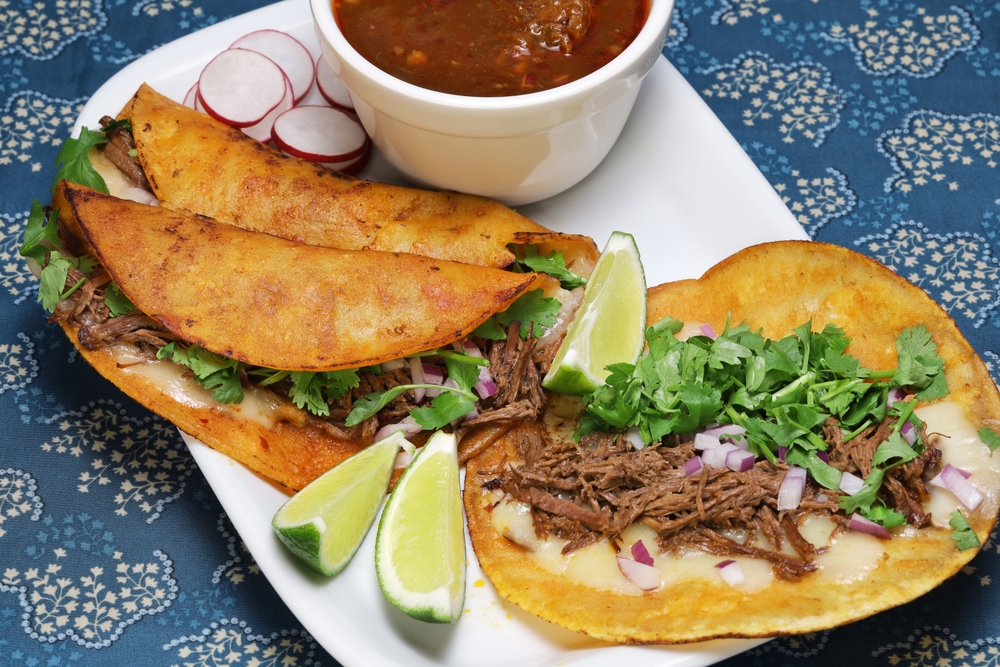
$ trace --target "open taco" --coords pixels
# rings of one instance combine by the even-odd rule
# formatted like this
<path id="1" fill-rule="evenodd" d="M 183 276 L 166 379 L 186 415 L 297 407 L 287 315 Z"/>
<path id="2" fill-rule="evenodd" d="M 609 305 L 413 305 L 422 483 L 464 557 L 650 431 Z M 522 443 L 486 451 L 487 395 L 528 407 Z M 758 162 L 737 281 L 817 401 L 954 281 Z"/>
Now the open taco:
<path id="1" fill-rule="evenodd" d="M 467 464 L 465 502 L 472 542 L 482 568 L 501 596 L 549 621 L 611 642 L 680 643 L 727 637 L 763 637 L 810 632 L 847 623 L 917 598 L 960 570 L 973 557 L 994 526 L 1000 500 L 1000 457 L 993 457 L 1000 417 L 1000 396 L 991 377 L 950 317 L 922 291 L 871 259 L 840 247 L 812 242 L 780 242 L 751 247 L 718 264 L 700 278 L 662 285 L 649 291 L 649 348 L 635 367 L 618 367 L 586 406 L 551 397 L 541 424 L 523 424 Z M 698 389 L 707 376 L 733 380 L 716 394 Z M 638 411 L 610 426 L 633 402 Z M 766 416 L 746 406 L 774 407 Z"/>
<path id="2" fill-rule="evenodd" d="M 310 244 L 353 250 L 366 249 L 408 253 L 503 269 L 515 261 L 515 246 L 535 246 L 543 255 L 560 250 L 571 270 L 586 275 L 600 253 L 591 238 L 551 231 L 495 201 L 470 195 L 422 190 L 362 180 L 279 152 L 204 114 L 172 101 L 144 83 L 117 117 L 131 125 L 114 129 L 106 155 L 127 175 L 127 184 L 149 189 L 164 206 L 210 216 L 221 222 Z"/>
<path id="3" fill-rule="evenodd" d="M 126 393 L 196 437 L 284 485 L 297 489 L 376 438 L 381 430 L 397 426 L 417 434 L 455 422 L 470 441 L 499 435 L 516 421 L 539 414 L 542 402 L 537 367 L 502 361 L 488 368 L 492 347 L 514 349 L 516 359 L 529 358 L 544 329 L 553 328 L 563 304 L 543 293 L 567 294 L 554 279 L 535 273 L 517 273 L 400 253 L 340 250 L 302 244 L 221 224 L 205 217 L 124 200 L 63 181 L 58 184 L 54 201 L 59 208 L 60 236 L 56 238 L 40 207 L 33 210 L 22 253 L 42 263 L 43 301 L 86 359 Z M 467 339 L 483 326 L 496 342 L 477 337 L 483 349 Z M 73 256 L 66 247 L 89 248 L 94 257 Z M 519 335 L 521 323 L 539 335 Z M 519 324 L 503 319 L 516 311 Z"/>

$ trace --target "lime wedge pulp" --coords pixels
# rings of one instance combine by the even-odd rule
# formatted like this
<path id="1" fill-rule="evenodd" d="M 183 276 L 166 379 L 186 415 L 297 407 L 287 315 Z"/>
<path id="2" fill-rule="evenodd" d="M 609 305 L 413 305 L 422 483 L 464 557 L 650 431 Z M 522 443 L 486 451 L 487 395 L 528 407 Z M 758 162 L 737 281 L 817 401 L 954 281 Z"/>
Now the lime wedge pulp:
<path id="1" fill-rule="evenodd" d="M 643 349 L 647 310 L 647 296 L 644 272 L 634 238 L 626 233 L 614 232 L 605 247 L 586 285 L 583 300 L 554 358 L 552 366 L 543 380 L 543 386 L 557 393 L 573 395 L 582 395 L 596 390 L 609 374 L 605 369 L 608 365 L 618 363 L 634 363 Z"/>
<path id="2" fill-rule="evenodd" d="M 345 567 L 357 550 L 371 526 L 386 492 L 399 450 L 404 440 L 404 432 L 398 431 L 355 454 L 319 477 L 287 501 L 272 518 L 272 526 L 281 540 L 292 552 L 324 575 L 335 575 Z"/>
<path id="3" fill-rule="evenodd" d="M 456 622 L 462 614 L 465 593 L 466 557 L 456 435 L 437 432 L 423 446 L 399 480 L 387 502 L 379 524 L 375 550 L 375 562 L 379 583 L 385 596 L 403 612 L 419 620 L 442 623 Z"/>

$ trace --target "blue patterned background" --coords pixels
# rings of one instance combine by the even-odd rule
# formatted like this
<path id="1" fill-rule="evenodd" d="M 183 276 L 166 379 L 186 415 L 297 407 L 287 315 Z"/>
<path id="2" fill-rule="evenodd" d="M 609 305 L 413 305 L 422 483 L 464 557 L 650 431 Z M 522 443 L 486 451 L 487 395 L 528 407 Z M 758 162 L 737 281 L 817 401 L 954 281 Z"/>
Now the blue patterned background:
<path id="1" fill-rule="evenodd" d="M 87 97 L 124 64 L 180 36 L 266 3 L 253 1 L 0 0 L 0 355 L 0 666 L 124 665 L 275 666 L 338 664 L 303 631 L 263 578 L 173 428 L 130 402 L 78 360 L 72 348 L 34 302 L 34 280 L 15 253 L 31 200 L 49 192 L 56 154 Z M 925 289 L 949 311 L 997 378 L 1000 371 L 1000 269 L 995 250 L 1000 219 L 1000 3 L 986 0 L 911 3 L 888 0 L 678 0 L 666 53 L 736 137 L 812 238 L 852 247 L 872 256 Z M 1000 664 L 1000 620 L 993 578 L 1000 580 L 1000 542 L 989 541 L 973 563 L 936 591 L 912 603 L 842 629 L 777 640 L 729 660 L 725 665 L 897 665 L 931 667 Z"/>

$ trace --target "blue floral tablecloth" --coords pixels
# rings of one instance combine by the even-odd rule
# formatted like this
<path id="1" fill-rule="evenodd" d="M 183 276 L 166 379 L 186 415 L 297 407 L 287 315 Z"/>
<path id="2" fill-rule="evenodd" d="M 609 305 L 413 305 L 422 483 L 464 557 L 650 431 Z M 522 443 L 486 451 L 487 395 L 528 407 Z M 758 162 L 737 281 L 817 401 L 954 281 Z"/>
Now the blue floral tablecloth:
<path id="1" fill-rule="evenodd" d="M 245 549 L 172 426 L 129 401 L 85 365 L 35 302 L 35 282 L 16 252 L 32 199 L 47 199 L 57 153 L 87 97 L 121 67 L 166 42 L 267 2 L 247 0 L 0 0 L 0 666 L 124 665 L 273 666 L 336 665 L 284 607 Z M 1000 379 L 1000 167 L 1000 3 L 990 0 L 904 2 L 885 0 L 678 0 L 665 53 L 729 128 L 812 238 L 848 246 L 876 258 L 930 293 L 957 321 L 994 375 Z M 725 665 L 898 665 L 936 667 L 1000 663 L 1000 542 L 990 541 L 970 565 L 935 591 L 909 604 L 841 629 L 776 640 L 726 661 Z"/>

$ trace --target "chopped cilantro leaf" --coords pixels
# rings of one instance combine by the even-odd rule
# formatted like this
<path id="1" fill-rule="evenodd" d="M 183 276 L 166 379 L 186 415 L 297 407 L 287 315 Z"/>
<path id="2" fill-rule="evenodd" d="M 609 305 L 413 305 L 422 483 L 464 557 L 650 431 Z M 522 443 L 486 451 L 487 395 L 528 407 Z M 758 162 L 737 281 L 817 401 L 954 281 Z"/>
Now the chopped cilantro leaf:
<path id="1" fill-rule="evenodd" d="M 537 289 L 524 294 L 516 300 L 505 311 L 495 314 L 488 320 L 478 327 L 473 333 L 482 338 L 494 340 L 502 340 L 506 339 L 505 329 L 513 322 L 520 322 L 520 335 L 522 339 L 527 339 L 530 330 L 534 336 L 539 337 L 550 327 L 555 323 L 561 304 L 557 299 L 544 297 L 543 290 Z"/>
<path id="2" fill-rule="evenodd" d="M 472 411 L 475 407 L 475 402 L 466 395 L 449 392 L 444 392 L 433 399 L 429 407 L 419 407 L 412 409 L 410 413 L 414 418 L 425 430 L 433 430 L 440 429 L 454 420 Z"/>
<path id="3" fill-rule="evenodd" d="M 112 282 L 108 286 L 105 293 L 105 305 L 108 307 L 111 317 L 116 317 L 133 311 L 137 309 L 131 301 L 120 289 L 116 283 Z"/>
<path id="4" fill-rule="evenodd" d="M 881 465 L 890 461 L 896 459 L 890 466 L 890 467 L 911 461 L 918 456 L 918 453 L 907 443 L 899 432 L 893 432 L 886 441 L 882 442 L 874 453 L 871 463 L 873 467 Z"/>
<path id="5" fill-rule="evenodd" d="M 1000 445 L 1000 436 L 990 428 L 985 426 L 976 433 L 982 441 L 990 449 L 991 455 Z"/>
<path id="6" fill-rule="evenodd" d="M 70 138 L 66 140 L 56 159 L 56 165 L 60 165 L 55 178 L 55 183 L 64 180 L 79 184 L 109 195 L 107 186 L 103 179 L 91 164 L 87 154 L 90 148 L 106 143 L 108 140 L 104 133 L 90 130 L 84 125 L 79 138 Z"/>
<path id="7" fill-rule="evenodd" d="M 906 524 L 906 518 L 902 513 L 896 510 L 888 508 L 881 504 L 873 504 L 869 510 L 862 514 L 868 519 L 886 528 L 892 528 Z"/>
<path id="8" fill-rule="evenodd" d="M 192 345 L 186 349 L 173 342 L 157 351 L 157 359 L 167 359 L 187 367 L 193 372 L 196 382 L 206 388 L 213 390 L 213 399 L 222 403 L 241 403 L 244 397 L 242 384 L 243 364 L 239 361 L 227 358 L 196 345 Z"/>
<path id="9" fill-rule="evenodd" d="M 26 223 L 22 245 L 19 250 L 20 255 L 35 260 L 39 265 L 44 265 L 47 253 L 59 247 L 57 219 L 58 219 L 58 209 L 54 210 L 46 219 L 43 207 L 38 201 L 34 200 Z"/>
<path id="10" fill-rule="evenodd" d="M 950 515 L 949 525 L 954 529 L 951 537 L 959 551 L 980 547 L 981 542 L 965 516 L 958 509 Z"/>
<path id="11" fill-rule="evenodd" d="M 531 271 L 545 273 L 558 279 L 563 289 L 570 290 L 586 284 L 586 278 L 569 271 L 566 266 L 564 256 L 561 251 L 555 251 L 547 255 L 538 254 L 537 249 L 533 246 L 525 246 L 525 257 L 518 260 L 518 264 Z"/>
<path id="12" fill-rule="evenodd" d="M 898 366 L 890 381 L 891 386 L 900 387 L 911 387 L 918 390 L 925 390 L 938 383 L 944 382 L 942 373 L 944 362 L 937 354 L 937 346 L 932 339 L 931 335 L 923 325 L 905 328 L 896 339 Z M 941 389 L 939 385 L 934 392 L 939 393 Z M 922 397 L 917 396 L 922 400 L 930 400 Z"/>

